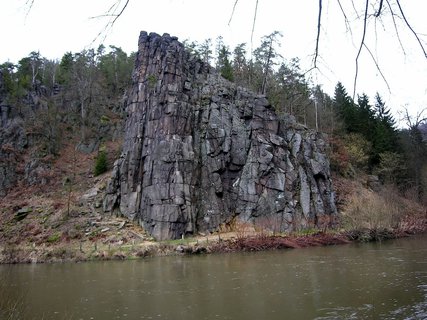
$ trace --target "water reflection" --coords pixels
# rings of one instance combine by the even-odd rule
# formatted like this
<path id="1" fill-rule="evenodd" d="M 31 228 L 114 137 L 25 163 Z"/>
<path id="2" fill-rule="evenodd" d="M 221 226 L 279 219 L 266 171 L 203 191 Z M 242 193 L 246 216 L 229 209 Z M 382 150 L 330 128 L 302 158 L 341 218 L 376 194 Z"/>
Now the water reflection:
<path id="1" fill-rule="evenodd" d="M 25 319 L 239 319 L 427 319 L 427 236 L 381 243 L 267 252 L 251 254 L 233 254 L 156 258 L 139 261 L 41 265 L 0 266 L 0 279 L 7 279 L 4 284 L 7 295 L 23 300 L 26 313 Z"/>

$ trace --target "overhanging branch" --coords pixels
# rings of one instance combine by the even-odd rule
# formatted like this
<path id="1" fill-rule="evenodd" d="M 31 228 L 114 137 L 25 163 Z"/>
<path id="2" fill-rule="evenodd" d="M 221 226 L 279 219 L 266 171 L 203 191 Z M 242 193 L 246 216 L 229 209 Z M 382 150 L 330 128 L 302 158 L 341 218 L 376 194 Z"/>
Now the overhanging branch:
<path id="1" fill-rule="evenodd" d="M 322 8 L 322 0 L 319 0 L 319 8 L 318 15 L 317 32 L 316 43 L 314 61 L 314 68 L 317 68 L 317 61 L 319 53 L 319 45 L 321 26 Z"/>
<path id="2" fill-rule="evenodd" d="M 403 53 L 406 57 L 406 52 L 402 43 L 395 18 L 395 14 L 391 5 L 389 1 L 390 0 L 386 0 L 388 6 L 390 10 L 391 18 L 392 16 L 393 23 L 395 30 L 397 38 Z"/>
<path id="3" fill-rule="evenodd" d="M 391 90 L 387 80 L 386 79 L 377 61 L 371 51 L 367 46 L 368 45 L 364 44 L 365 49 L 367 50 L 371 57 L 377 69 L 384 81 L 387 87 L 389 92 L 391 93 Z"/>
<path id="4" fill-rule="evenodd" d="M 359 65 L 358 65 L 361 52 L 362 49 L 364 45 L 366 34 L 367 27 L 368 11 L 369 0 L 366 0 L 365 7 L 364 17 L 363 22 L 363 31 L 359 49 L 355 60 L 356 67 L 355 74 L 353 89 L 353 99 L 354 101 L 356 90 L 357 81 L 358 73 Z"/>
<path id="5" fill-rule="evenodd" d="M 235 0 L 235 2 L 233 6 L 232 12 L 229 20 L 228 24 L 229 26 L 231 22 L 234 15 L 235 9 L 237 4 L 239 0 Z"/>
<path id="6" fill-rule="evenodd" d="M 379 8 L 375 15 L 376 18 L 377 16 L 377 18 L 381 15 L 383 4 L 383 0 L 381 0 L 379 6 Z"/>
<path id="7" fill-rule="evenodd" d="M 404 13 L 400 4 L 399 0 L 396 0 L 396 2 L 399 8 L 401 14 L 407 26 L 411 31 L 414 35 L 420 46 L 424 54 L 425 58 L 427 58 L 427 54 L 425 49 L 418 35 L 411 26 L 406 18 L 405 14 Z"/>
<path id="8" fill-rule="evenodd" d="M 117 0 L 107 11 L 105 14 L 90 18 L 92 19 L 96 18 L 109 17 L 111 18 L 105 26 L 97 35 L 93 40 L 91 44 L 92 44 L 96 41 L 101 37 L 102 37 L 102 42 L 104 41 L 107 35 L 107 31 L 113 28 L 114 25 L 119 18 L 120 18 L 127 7 L 130 1 L 131 0 L 125 0 L 125 1 L 124 5 L 120 8 L 121 4 L 123 0 Z M 119 8 L 121 9 L 117 12 L 118 8 Z"/>

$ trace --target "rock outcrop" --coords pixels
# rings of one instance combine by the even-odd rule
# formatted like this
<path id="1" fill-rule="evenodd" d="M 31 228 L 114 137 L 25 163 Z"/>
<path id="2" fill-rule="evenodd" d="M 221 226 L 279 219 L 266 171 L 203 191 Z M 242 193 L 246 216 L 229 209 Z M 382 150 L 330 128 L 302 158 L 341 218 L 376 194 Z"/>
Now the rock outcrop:
<path id="1" fill-rule="evenodd" d="M 18 167 L 20 163 L 20 154 L 28 144 L 27 136 L 20 120 L 16 119 L 8 120 L 6 126 L 0 126 L 0 197 L 6 196 L 8 189 L 14 187 L 19 177 L 18 171 Z"/>
<path id="2" fill-rule="evenodd" d="M 5 197 L 9 190 L 16 186 L 19 181 L 24 182 L 29 185 L 34 185 L 38 184 L 43 185 L 47 183 L 46 178 L 46 173 L 51 170 L 49 166 L 38 159 L 34 159 L 30 155 L 29 160 L 25 161 L 24 153 L 28 150 L 31 145 L 35 145 L 40 141 L 31 138 L 31 134 L 27 133 L 25 121 L 31 118 L 30 114 L 17 114 L 17 107 L 8 103 L 8 93 L 4 81 L 2 73 L 0 69 L 0 197 Z M 46 93 L 42 86 L 39 86 L 38 91 L 39 96 L 34 92 L 28 94 L 25 99 L 32 102 L 27 105 L 32 107 L 26 108 L 27 113 L 32 113 L 34 108 L 39 107 L 35 101 L 41 101 L 40 96 Z"/>
<path id="3" fill-rule="evenodd" d="M 139 46 L 133 78 L 133 88 L 129 96 L 122 156 L 116 161 L 104 201 L 104 211 L 121 214 L 139 223 L 156 239 L 166 239 L 179 238 L 183 235 L 216 230 L 220 225 L 236 219 L 252 222 L 266 228 L 283 231 L 314 226 L 321 221 L 330 221 L 336 214 L 336 210 L 325 143 L 321 134 L 310 130 L 296 123 L 292 116 L 279 117 L 265 96 L 259 95 L 226 81 L 212 68 L 189 54 L 175 37 L 142 32 L 139 39 Z"/>
<path id="4" fill-rule="evenodd" d="M 6 102 L 6 88 L 4 82 L 4 77 L 2 72 L 0 69 L 0 128 L 5 126 L 9 117 L 10 109 L 9 105 Z"/>

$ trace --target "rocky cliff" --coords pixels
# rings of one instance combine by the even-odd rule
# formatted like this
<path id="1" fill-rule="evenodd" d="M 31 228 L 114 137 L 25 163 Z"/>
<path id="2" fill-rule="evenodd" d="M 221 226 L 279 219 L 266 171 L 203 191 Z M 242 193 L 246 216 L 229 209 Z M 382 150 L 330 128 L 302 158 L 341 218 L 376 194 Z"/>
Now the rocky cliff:
<path id="1" fill-rule="evenodd" d="M 326 153 L 326 146 L 321 134 L 310 130 L 296 123 L 292 116 L 279 117 L 266 98 L 226 81 L 213 69 L 188 53 L 176 37 L 142 32 L 139 39 L 139 47 L 133 77 L 133 88 L 128 101 L 123 150 L 121 157 L 115 162 L 112 176 L 104 202 L 104 211 L 121 214 L 139 223 L 157 239 L 171 239 L 198 232 L 215 230 L 222 224 L 237 219 L 250 222 L 278 231 L 309 227 L 332 220 L 337 213 L 330 178 L 329 162 Z"/>
<path id="2" fill-rule="evenodd" d="M 27 143 L 26 140 L 26 136 L 24 131 L 17 121 L 9 121 L 10 106 L 6 103 L 6 88 L 5 86 L 2 72 L 0 70 L 0 197 L 5 197 L 7 190 L 15 184 L 17 180 L 16 168 L 17 164 L 17 153 L 23 149 Z"/>

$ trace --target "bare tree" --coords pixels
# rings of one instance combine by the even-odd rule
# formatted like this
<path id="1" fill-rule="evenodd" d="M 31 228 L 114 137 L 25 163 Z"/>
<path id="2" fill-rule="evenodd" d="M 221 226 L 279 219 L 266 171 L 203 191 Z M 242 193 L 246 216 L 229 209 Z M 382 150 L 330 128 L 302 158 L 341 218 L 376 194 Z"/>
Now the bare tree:
<path id="1" fill-rule="evenodd" d="M 104 27 L 98 34 L 95 38 L 92 43 L 93 43 L 99 39 L 101 39 L 103 43 L 106 37 L 107 37 L 108 33 L 114 26 L 116 22 L 121 16 L 127 7 L 130 1 L 131 0 L 116 0 L 109 8 L 107 11 L 102 14 L 97 16 L 91 17 L 92 19 L 101 18 L 107 18 L 108 20 Z"/>
<path id="2" fill-rule="evenodd" d="M 105 40 L 109 32 L 114 26 L 116 22 L 122 15 L 129 4 L 130 0 L 116 0 L 105 12 L 97 16 L 91 17 L 91 19 L 102 18 L 108 18 L 107 22 L 102 30 L 96 36 L 92 43 L 93 43 L 101 38 L 102 42 Z M 26 16 L 28 16 L 35 4 L 35 0 L 26 0 L 25 5 L 27 8 Z"/>
<path id="3" fill-rule="evenodd" d="M 417 33 L 408 20 L 400 0 L 365 0 L 361 9 L 357 7 L 358 2 L 351 1 L 351 6 L 358 18 L 355 23 L 360 23 L 362 27 L 362 33 L 355 59 L 355 71 L 353 87 L 353 100 L 355 96 L 359 70 L 359 60 L 362 52 L 366 50 L 373 61 L 378 71 L 389 89 L 389 86 L 377 60 L 368 46 L 365 40 L 368 33 L 374 32 L 377 33 L 375 29 L 370 28 L 368 22 L 373 19 L 382 22 L 385 16 L 390 16 L 392 20 L 392 25 L 388 27 L 394 28 L 398 41 L 404 53 L 405 51 L 399 32 L 402 28 L 398 22 L 404 22 L 403 28 L 407 28 L 416 40 L 426 59 L 427 59 L 426 41 L 421 38 L 421 34 Z M 311 70 L 318 69 L 318 60 L 321 55 L 321 36 L 323 12 L 323 0 L 318 0 L 318 12 L 316 28 L 315 45 L 313 57 L 313 62 Z M 336 0 L 344 19 L 346 29 L 353 38 L 352 25 L 348 17 L 348 10 L 340 0 Z M 235 13 L 239 0 L 235 0 L 229 23 L 229 25 Z M 255 27 L 257 10 L 259 5 L 257 0 L 256 5 L 252 29 L 252 34 Z"/>
<path id="4" fill-rule="evenodd" d="M 374 32 L 376 33 L 376 29 L 371 27 L 368 22 L 372 20 L 377 21 L 383 24 L 383 18 L 387 16 L 391 17 L 392 25 L 387 26 L 383 25 L 384 29 L 393 28 L 399 43 L 404 53 L 406 52 L 401 40 L 400 31 L 406 28 L 410 32 L 417 42 L 427 60 L 427 53 L 425 36 L 417 32 L 412 26 L 405 12 L 400 0 L 364 0 L 362 9 L 357 6 L 363 2 L 348 1 L 343 3 L 339 0 L 336 0 L 344 19 L 346 31 L 350 32 L 353 39 L 352 26 L 360 23 L 362 27 L 362 34 L 355 57 L 355 71 L 353 87 L 353 100 L 355 96 L 359 70 L 359 60 L 362 52 L 366 50 L 373 61 L 378 71 L 386 83 L 388 88 L 389 86 L 377 60 L 365 41 L 367 34 Z M 104 41 L 109 32 L 114 26 L 117 20 L 121 17 L 128 6 L 131 0 L 115 0 L 111 6 L 102 14 L 91 18 L 107 18 L 108 20 L 104 27 L 98 34 L 93 41 L 94 42 L 100 39 Z M 312 69 L 318 69 L 318 60 L 321 55 L 321 44 L 323 9 L 324 0 L 318 0 L 318 11 L 316 28 L 315 33 L 315 48 L 314 48 Z M 256 0 L 255 4 L 251 35 L 251 55 L 252 53 L 252 41 L 256 23 L 260 1 Z M 243 1 L 235 0 L 233 5 L 232 10 L 228 24 L 230 24 L 236 11 L 237 5 Z M 35 4 L 35 0 L 26 0 L 27 11 L 27 15 Z M 358 18 L 352 23 L 348 17 L 351 10 L 353 10 Z M 342 4 L 350 5 L 350 9 Z M 244 5 L 249 5 L 245 1 Z"/>
<path id="5" fill-rule="evenodd" d="M 408 146 L 409 150 L 407 152 L 409 158 L 409 162 L 408 167 L 410 167 L 413 172 L 414 185 L 416 193 L 418 200 L 421 200 L 423 193 L 427 192 L 426 188 L 427 186 L 423 186 L 422 176 L 422 172 L 424 165 L 425 167 L 427 152 L 427 145 L 423 137 L 420 129 L 422 124 L 427 123 L 427 117 L 424 115 L 427 110 L 427 108 L 422 109 L 421 111 L 417 112 L 415 116 L 411 116 L 409 113 L 408 108 L 404 108 L 401 112 L 402 118 L 406 122 L 408 129 L 409 144 Z"/>
<path id="6" fill-rule="evenodd" d="M 260 91 L 262 94 L 266 94 L 267 86 L 267 81 L 270 74 L 273 66 L 277 64 L 275 60 L 282 57 L 278 53 L 275 47 L 280 45 L 278 38 L 282 37 L 282 33 L 275 31 L 269 35 L 263 37 L 261 41 L 261 46 L 254 51 L 255 57 L 257 62 L 261 63 L 262 71 L 263 75 L 262 80 Z"/>

